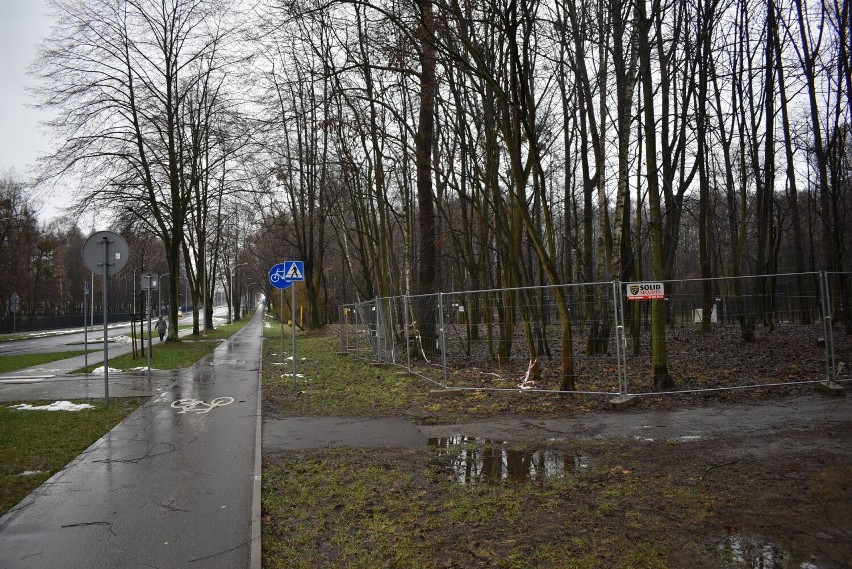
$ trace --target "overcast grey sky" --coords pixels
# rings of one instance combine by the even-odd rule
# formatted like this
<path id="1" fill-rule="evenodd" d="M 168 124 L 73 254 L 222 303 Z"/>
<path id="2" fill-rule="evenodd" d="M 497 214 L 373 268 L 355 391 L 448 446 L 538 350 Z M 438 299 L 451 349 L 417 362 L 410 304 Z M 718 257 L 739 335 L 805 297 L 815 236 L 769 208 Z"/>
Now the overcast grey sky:
<path id="1" fill-rule="evenodd" d="M 0 0 L 0 123 L 2 131 L 0 138 L 0 172 L 4 173 L 13 168 L 19 174 L 24 175 L 40 153 L 46 152 L 49 148 L 48 138 L 38 124 L 42 115 L 35 110 L 26 107 L 32 101 L 24 87 L 33 85 L 33 79 L 25 74 L 35 56 L 37 43 L 49 33 L 50 26 L 43 0 Z"/>
<path id="2" fill-rule="evenodd" d="M 0 0 L 0 176 L 13 170 L 21 180 L 28 177 L 37 157 L 51 150 L 50 137 L 40 123 L 47 115 L 29 107 L 33 102 L 31 95 L 27 92 L 27 87 L 34 87 L 35 80 L 26 73 L 36 56 L 37 45 L 49 34 L 51 24 L 45 0 Z M 71 200 L 70 192 L 54 189 L 44 192 L 38 192 L 31 196 L 38 207 L 39 221 L 47 222 L 58 216 Z"/>

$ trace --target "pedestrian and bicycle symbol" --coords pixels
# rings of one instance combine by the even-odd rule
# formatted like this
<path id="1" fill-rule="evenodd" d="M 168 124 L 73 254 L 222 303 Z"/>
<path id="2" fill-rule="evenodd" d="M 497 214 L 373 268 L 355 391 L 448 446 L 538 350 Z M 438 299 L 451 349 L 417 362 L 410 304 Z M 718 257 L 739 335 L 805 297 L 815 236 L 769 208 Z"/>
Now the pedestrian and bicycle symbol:
<path id="1" fill-rule="evenodd" d="M 269 274 L 270 283 L 276 288 L 281 290 L 281 309 L 279 313 L 281 317 L 281 353 L 283 358 L 284 350 L 284 296 L 283 289 L 289 288 L 293 283 L 304 280 L 304 261 L 290 261 L 277 264 L 270 269 Z M 294 286 L 292 294 L 291 314 L 292 330 L 293 384 L 293 388 L 295 391 L 296 383 L 296 319 L 295 315 L 296 301 L 296 292 Z"/>
<path id="2" fill-rule="evenodd" d="M 269 281 L 275 288 L 282 289 L 288 288 L 295 282 L 304 280 L 304 265 L 303 261 L 287 261 L 274 265 L 269 271 Z"/>

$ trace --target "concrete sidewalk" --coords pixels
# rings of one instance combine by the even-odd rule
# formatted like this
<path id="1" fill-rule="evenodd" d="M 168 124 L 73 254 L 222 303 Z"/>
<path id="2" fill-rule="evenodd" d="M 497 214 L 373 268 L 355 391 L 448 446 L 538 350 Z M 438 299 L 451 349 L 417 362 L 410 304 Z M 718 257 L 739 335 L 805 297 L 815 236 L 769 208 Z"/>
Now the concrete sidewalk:
<path id="1" fill-rule="evenodd" d="M 259 310 L 248 325 L 189 370 L 170 378 L 159 376 L 161 391 L 0 519 L 0 568 L 228 567 L 260 567 L 260 383 L 262 314 Z M 51 382 L 59 389 L 66 383 L 86 383 L 75 379 Z"/>

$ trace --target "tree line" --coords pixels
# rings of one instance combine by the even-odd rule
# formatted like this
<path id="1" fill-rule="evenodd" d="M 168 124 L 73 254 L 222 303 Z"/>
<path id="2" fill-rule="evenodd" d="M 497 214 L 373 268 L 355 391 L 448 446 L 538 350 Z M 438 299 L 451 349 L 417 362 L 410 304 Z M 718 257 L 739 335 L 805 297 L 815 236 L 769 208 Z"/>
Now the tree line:
<path id="1" fill-rule="evenodd" d="M 261 283 L 264 268 L 286 258 L 303 259 L 311 326 L 335 319 L 337 302 L 401 294 L 427 294 L 442 290 L 504 289 L 497 313 L 517 304 L 518 287 L 541 284 L 752 275 L 827 270 L 838 279 L 840 315 L 850 330 L 848 250 L 851 223 L 852 19 L 848 2 L 791 0 L 628 1 L 620 0 L 416 0 L 412 2 L 325 0 L 226 3 L 207 0 L 52 1 L 61 24 L 45 45 L 38 64 L 42 103 L 62 111 L 52 125 L 63 145 L 43 164 L 42 184 L 73 173 L 86 179 L 79 206 L 100 208 L 161 238 L 173 281 L 182 263 L 191 268 L 194 294 L 209 296 L 211 275 L 249 255 Z M 672 384 L 666 367 L 664 302 L 652 303 L 653 376 L 659 388 Z M 606 300 L 589 291 L 585 302 L 598 315 L 587 350 L 606 350 Z M 570 299 L 557 292 L 563 346 L 571 345 Z M 436 330 L 425 301 L 415 308 L 426 345 Z M 740 310 L 742 337 L 752 340 L 760 320 L 756 311 Z M 563 350 L 563 388 L 572 386 L 574 372 L 570 350 Z M 709 328 L 713 290 L 703 290 L 703 328 Z M 243 238 L 225 240 L 223 228 Z M 754 291 L 731 291 L 739 299 Z"/>

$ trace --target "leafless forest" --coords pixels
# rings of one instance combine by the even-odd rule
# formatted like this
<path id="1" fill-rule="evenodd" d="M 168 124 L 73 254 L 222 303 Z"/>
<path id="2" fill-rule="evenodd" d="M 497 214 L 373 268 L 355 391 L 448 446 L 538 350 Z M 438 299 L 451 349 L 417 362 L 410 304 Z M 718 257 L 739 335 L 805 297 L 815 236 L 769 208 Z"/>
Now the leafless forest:
<path id="1" fill-rule="evenodd" d="M 128 307 L 140 270 L 162 273 L 171 319 L 181 305 L 208 306 L 217 289 L 244 302 L 270 291 L 265 272 L 277 261 L 303 259 L 307 278 L 299 291 L 306 328 L 338 319 L 337 304 L 378 297 L 575 283 L 753 276 L 825 270 L 832 275 L 834 317 L 850 329 L 849 245 L 852 234 L 852 17 L 849 2 L 834 0 L 585 1 L 549 0 L 374 2 L 154 0 L 52 0 L 58 23 L 33 66 L 38 104 L 57 113 L 51 126 L 57 145 L 30 179 L 3 178 L 0 216 L 0 297 L 20 293 L 22 315 L 80 313 L 81 300 L 79 249 L 90 229 L 76 223 L 92 212 L 140 247 L 117 280 L 115 302 Z M 74 193 L 78 209 L 66 219 L 44 227 L 33 210 L 32 188 Z M 650 303 L 651 349 L 664 352 L 665 303 Z M 709 286 L 699 296 L 708 327 L 715 293 Z M 434 334 L 429 312 L 413 307 L 423 335 Z M 667 384 L 665 360 L 654 357 L 654 375 L 660 386 Z M 557 293 L 553 310 L 565 316 L 571 301 Z M 740 323 L 745 339 L 767 315 Z M 593 292 L 582 300 L 592 315 L 601 303 Z M 570 319 L 554 336 L 570 345 Z M 197 317 L 198 326 L 210 326 L 210 313 Z"/>

